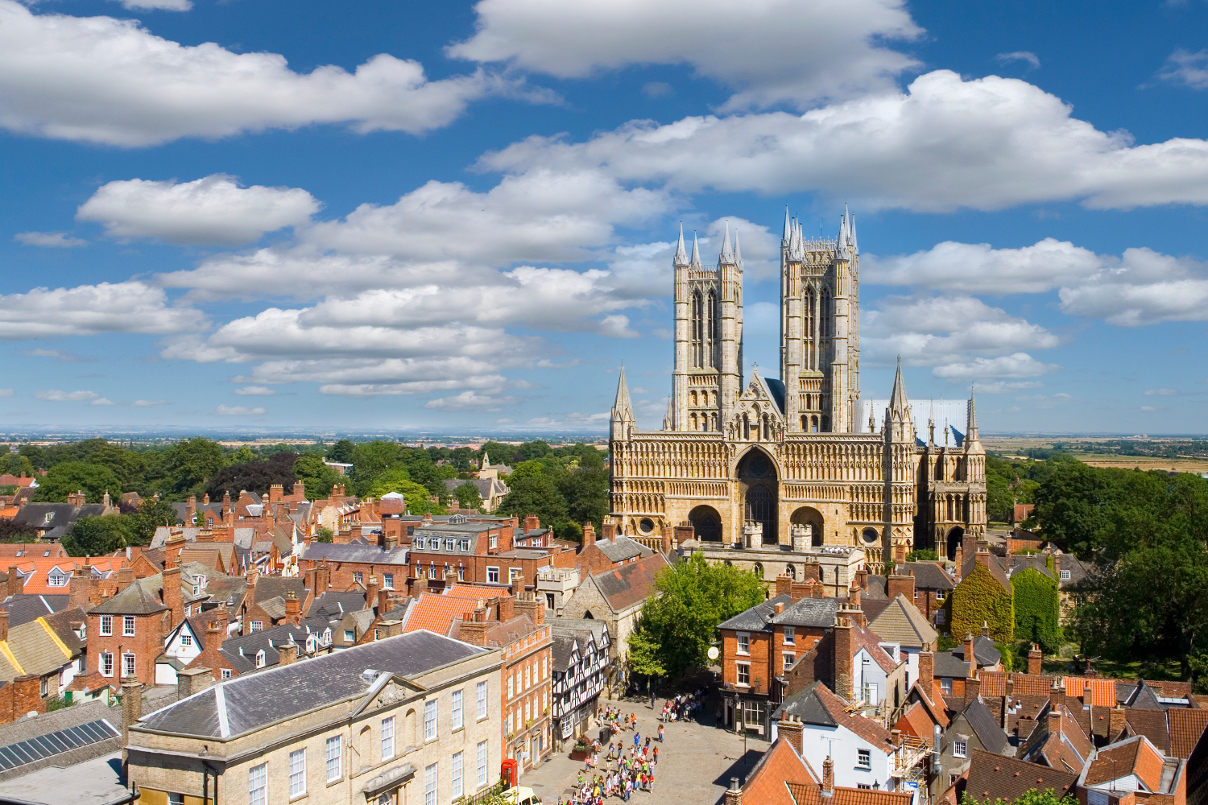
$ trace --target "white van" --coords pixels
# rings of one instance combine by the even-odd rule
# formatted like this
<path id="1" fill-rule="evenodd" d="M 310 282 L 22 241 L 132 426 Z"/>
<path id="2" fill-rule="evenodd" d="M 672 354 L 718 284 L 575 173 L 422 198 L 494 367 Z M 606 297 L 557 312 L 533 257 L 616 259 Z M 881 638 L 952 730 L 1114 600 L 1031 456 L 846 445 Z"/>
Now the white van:
<path id="1" fill-rule="evenodd" d="M 542 805 L 542 801 L 534 792 L 532 788 L 524 786 L 517 786 L 510 789 L 503 794 L 504 801 L 512 805 Z"/>

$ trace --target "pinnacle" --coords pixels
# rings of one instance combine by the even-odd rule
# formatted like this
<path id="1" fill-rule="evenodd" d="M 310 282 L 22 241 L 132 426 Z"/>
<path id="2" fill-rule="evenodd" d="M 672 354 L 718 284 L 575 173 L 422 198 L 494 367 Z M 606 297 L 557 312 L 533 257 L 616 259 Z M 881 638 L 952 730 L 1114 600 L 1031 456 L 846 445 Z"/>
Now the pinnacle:
<path id="1" fill-rule="evenodd" d="M 685 247 L 682 222 L 681 221 L 680 227 L 678 243 L 676 251 L 673 260 L 673 264 L 677 266 L 688 265 L 688 259 Z"/>

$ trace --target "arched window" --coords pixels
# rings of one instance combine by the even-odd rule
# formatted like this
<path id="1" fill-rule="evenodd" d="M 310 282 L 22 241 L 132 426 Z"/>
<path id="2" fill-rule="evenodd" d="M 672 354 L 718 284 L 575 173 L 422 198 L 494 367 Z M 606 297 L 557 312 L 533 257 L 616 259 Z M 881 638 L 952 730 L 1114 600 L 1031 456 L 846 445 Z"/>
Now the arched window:
<path id="1" fill-rule="evenodd" d="M 690 328 L 691 332 L 691 365 L 698 368 L 702 366 L 703 339 L 702 304 L 700 292 L 694 292 L 692 296 Z"/>
<path id="2" fill-rule="evenodd" d="M 744 412 L 742 421 L 743 429 L 743 440 L 750 440 L 750 423 L 749 416 Z"/>
<path id="3" fill-rule="evenodd" d="M 803 415 L 801 417 L 801 428 L 803 432 L 809 432 L 808 424 L 808 420 L 807 416 Z"/>
<path id="4" fill-rule="evenodd" d="M 804 315 L 803 324 L 804 346 L 803 354 L 804 368 L 813 371 L 816 367 L 814 347 L 816 320 L 816 298 L 814 290 L 811 286 L 807 289 L 804 301 Z"/>
<path id="5" fill-rule="evenodd" d="M 712 291 L 708 294 L 707 305 L 707 318 L 705 322 L 704 343 L 704 360 L 702 366 L 713 367 L 715 363 L 714 353 L 715 349 L 715 337 L 717 328 L 716 313 L 716 293 Z"/>
<path id="6" fill-rule="evenodd" d="M 691 426 L 692 430 L 696 430 L 698 426 L 698 419 L 697 414 L 693 413 L 690 417 Z"/>
<path id="7" fill-rule="evenodd" d="M 762 439 L 766 441 L 770 439 L 770 424 L 768 415 L 764 414 L 762 417 Z"/>
<path id="8" fill-rule="evenodd" d="M 796 570 L 794 564 L 788 564 L 786 567 L 785 575 L 792 579 L 796 579 Z"/>
<path id="9" fill-rule="evenodd" d="M 820 321 L 820 336 L 823 338 L 828 338 L 832 336 L 834 332 L 832 316 L 832 299 L 829 289 L 823 288 L 821 296 L 821 301 L 819 317 Z"/>
<path id="10" fill-rule="evenodd" d="M 762 564 L 758 562 L 756 562 L 753 567 L 753 572 L 757 578 L 762 579 L 764 578 L 764 572 Z"/>
<path id="11" fill-rule="evenodd" d="M 811 432 L 818 432 L 819 422 L 817 415 L 811 417 Z"/>

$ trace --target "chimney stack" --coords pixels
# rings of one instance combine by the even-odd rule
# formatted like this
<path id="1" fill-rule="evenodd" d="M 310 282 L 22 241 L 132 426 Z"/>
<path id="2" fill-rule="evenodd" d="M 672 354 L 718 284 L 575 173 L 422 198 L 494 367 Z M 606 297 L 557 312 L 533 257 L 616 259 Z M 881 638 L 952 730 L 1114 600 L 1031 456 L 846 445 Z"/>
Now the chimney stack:
<path id="1" fill-rule="evenodd" d="M 197 501 L 195 496 L 191 495 L 186 499 L 185 509 L 184 526 L 192 526 L 196 512 L 196 507 Z"/>
<path id="2" fill-rule="evenodd" d="M 1009 724 L 1009 713 L 1011 704 L 1013 697 L 1013 681 L 1012 674 L 1008 673 L 1005 682 L 1005 694 L 1003 698 L 1001 710 L 1001 728 L 1006 732 Z"/>
<path id="3" fill-rule="evenodd" d="M 85 505 L 86 501 L 85 493 L 81 490 L 77 490 L 76 492 L 67 494 L 67 502 L 72 505 L 79 507 Z"/>
<path id="4" fill-rule="evenodd" d="M 374 575 L 370 575 L 366 586 L 365 597 L 365 609 L 373 609 L 377 603 L 378 593 L 380 586 L 378 578 Z"/>
<path id="5" fill-rule="evenodd" d="M 1062 736 L 1062 717 L 1059 708 L 1055 705 L 1050 708 L 1048 715 L 1048 725 L 1049 735 Z"/>
<path id="6" fill-rule="evenodd" d="M 125 747 L 129 742 L 128 736 L 130 727 L 140 719 L 142 714 L 142 694 L 143 684 L 136 682 L 124 682 L 122 686 L 121 704 L 122 712 L 122 746 Z M 127 762 L 126 751 L 123 747 L 123 766 Z"/>
<path id="7" fill-rule="evenodd" d="M 887 596 L 890 601 L 894 600 L 899 594 L 904 595 L 907 600 L 913 603 L 915 592 L 915 578 L 911 575 L 891 575 L 887 577 Z"/>
<path id="8" fill-rule="evenodd" d="M 966 701 L 978 698 L 980 698 L 980 679 L 972 676 L 965 680 L 965 697 Z"/>
<path id="9" fill-rule="evenodd" d="M 834 787 L 834 764 L 829 754 L 824 761 L 823 766 L 823 778 L 820 792 L 823 797 L 830 797 L 833 795 Z"/>
<path id="10" fill-rule="evenodd" d="M 778 727 L 778 734 L 782 737 L 795 749 L 798 755 L 803 755 L 803 723 L 798 719 L 787 713 L 780 721 Z"/>
<path id="11" fill-rule="evenodd" d="M 853 625 L 850 619 L 839 614 L 836 618 L 834 629 L 833 642 L 834 660 L 832 665 L 834 672 L 835 693 L 848 702 L 853 701 L 852 635 Z"/>
<path id="12" fill-rule="evenodd" d="M 88 609 L 90 602 L 90 593 L 92 585 L 92 566 L 86 562 L 80 569 L 72 575 L 69 581 L 69 597 L 68 608 L 78 607 Z"/>
<path id="13" fill-rule="evenodd" d="M 967 677 L 974 677 L 978 668 L 974 648 L 974 638 L 971 632 L 966 637 L 964 645 L 964 659 L 969 667 Z"/>
<path id="14" fill-rule="evenodd" d="M 929 700 L 932 698 L 934 685 L 934 659 L 933 646 L 930 644 L 924 644 L 918 658 L 919 677 L 918 683 Z"/>
<path id="15" fill-rule="evenodd" d="M 675 527 L 666 524 L 661 530 L 660 552 L 667 556 L 672 552 L 674 544 L 674 537 Z"/>
<path id="16" fill-rule="evenodd" d="M 618 532 L 617 525 L 611 522 L 602 522 L 601 538 L 605 540 L 615 541 Z"/>
<path id="17" fill-rule="evenodd" d="M 285 666 L 294 664 L 297 660 L 299 651 L 299 646 L 293 642 L 291 637 L 290 641 L 277 647 L 279 655 L 279 666 Z"/>
<path id="18" fill-rule="evenodd" d="M 165 567 L 162 576 L 162 597 L 164 606 L 170 610 L 172 627 L 176 626 L 183 620 L 184 616 L 181 588 L 181 569 L 177 567 Z"/>
<path id="19" fill-rule="evenodd" d="M 524 520 L 524 528 L 525 532 L 530 532 L 540 530 L 540 518 L 535 514 L 526 514 Z"/>
<path id="20" fill-rule="evenodd" d="M 8 611 L 6 610 L 0 612 L 0 642 L 4 642 L 8 640 L 9 622 L 10 617 Z"/>
<path id="21" fill-rule="evenodd" d="M 739 778 L 733 776 L 730 780 L 730 784 L 724 795 L 724 805 L 741 805 L 742 799 L 742 791 L 739 784 Z"/>
<path id="22" fill-rule="evenodd" d="M 1114 742 L 1118 740 L 1126 725 L 1126 718 L 1127 714 L 1124 708 L 1118 704 L 1109 710 L 1109 725 L 1107 738 L 1109 742 Z"/>
<path id="23" fill-rule="evenodd" d="M 596 540 L 596 536 L 592 524 L 589 522 L 584 524 L 582 544 L 584 548 L 594 545 Z"/>
<path id="24" fill-rule="evenodd" d="M 177 687 L 177 700 L 180 700 L 211 687 L 214 683 L 212 669 L 203 667 L 181 669 L 177 673 L 178 682 Z"/>
<path id="25" fill-rule="evenodd" d="M 300 626 L 301 616 L 301 604 L 295 593 L 292 590 L 287 593 L 285 600 L 285 620 L 296 626 Z"/>
<path id="26" fill-rule="evenodd" d="M 1053 677 L 1053 682 L 1049 692 L 1050 707 L 1054 708 L 1061 703 L 1064 693 L 1058 681 L 1058 677 Z"/>
<path id="27" fill-rule="evenodd" d="M 394 551 L 398 546 L 398 535 L 393 533 L 384 535 L 384 549 L 387 551 Z"/>
<path id="28" fill-rule="evenodd" d="M 515 606 L 516 600 L 514 595 L 509 594 L 499 598 L 498 608 L 499 618 L 499 622 L 507 622 L 512 620 L 515 616 Z"/>
<path id="29" fill-rule="evenodd" d="M 1028 653 L 1027 660 L 1027 673 L 1030 675 L 1040 675 L 1042 672 L 1042 652 L 1036 644 L 1032 644 L 1032 646 Z"/>
<path id="30" fill-rule="evenodd" d="M 459 639 L 469 644 L 482 647 L 485 643 L 485 632 L 487 627 L 485 607 L 477 607 L 469 618 L 463 616 L 460 628 Z"/>

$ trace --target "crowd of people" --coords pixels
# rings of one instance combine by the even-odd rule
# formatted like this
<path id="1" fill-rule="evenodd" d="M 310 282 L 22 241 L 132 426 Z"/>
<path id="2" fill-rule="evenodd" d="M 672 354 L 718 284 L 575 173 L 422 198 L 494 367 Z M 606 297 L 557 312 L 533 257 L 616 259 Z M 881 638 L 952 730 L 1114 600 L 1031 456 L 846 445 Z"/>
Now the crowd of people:
<path id="1" fill-rule="evenodd" d="M 705 694 L 704 690 L 698 690 L 694 693 L 688 694 L 677 694 L 673 699 L 669 699 L 664 705 L 660 717 L 660 721 L 694 720 L 703 709 Z"/>
<path id="2" fill-rule="evenodd" d="M 636 713 L 622 714 L 619 708 L 609 707 L 600 712 L 599 721 L 609 732 L 609 740 L 606 747 L 597 740 L 592 742 L 592 751 L 586 759 L 586 769 L 579 772 L 572 795 L 568 798 L 559 797 L 557 805 L 603 805 L 605 798 L 616 797 L 628 802 L 635 792 L 654 792 L 655 770 L 659 762 L 660 746 L 665 740 L 664 724 L 659 724 L 656 736 L 642 736 L 638 729 Z M 672 709 L 664 708 L 659 720 L 666 721 L 668 712 L 688 713 L 688 697 L 678 697 L 668 702 Z M 632 731 L 633 736 L 631 745 L 621 734 Z"/>

